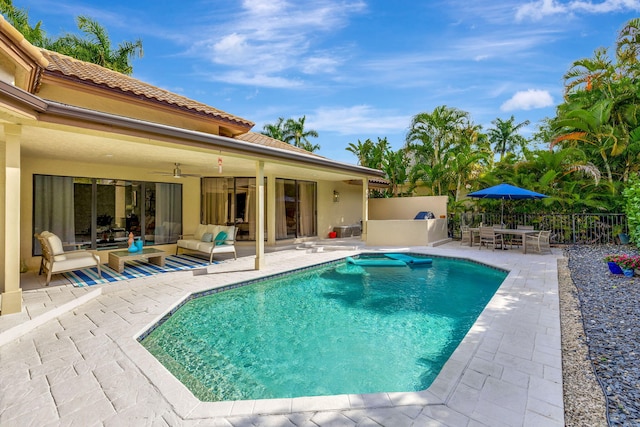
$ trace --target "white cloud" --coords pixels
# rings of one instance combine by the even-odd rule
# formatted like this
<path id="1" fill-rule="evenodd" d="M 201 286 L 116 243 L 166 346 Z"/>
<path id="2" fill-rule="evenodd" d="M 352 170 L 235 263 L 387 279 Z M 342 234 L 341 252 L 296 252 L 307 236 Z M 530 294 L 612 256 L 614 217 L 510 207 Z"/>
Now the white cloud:
<path id="1" fill-rule="evenodd" d="M 331 54 L 319 51 L 323 33 L 329 35 L 347 26 L 351 16 L 366 10 L 366 4 L 361 0 L 320 0 L 313 2 L 297 2 L 285 0 L 243 0 L 240 12 L 217 18 L 220 24 L 201 31 L 197 38 L 198 42 L 191 49 L 192 54 L 207 53 L 207 59 L 216 64 L 227 66 L 248 75 L 253 73 L 268 76 L 301 73 L 310 74 L 335 72 L 337 66 L 343 63 L 339 49 L 333 48 Z M 224 75 L 216 75 L 216 79 L 221 80 Z M 265 79 L 260 77 L 256 81 Z"/>
<path id="2" fill-rule="evenodd" d="M 336 71 L 336 67 L 340 62 L 335 58 L 330 57 L 326 56 L 319 56 L 315 57 L 310 57 L 303 61 L 301 68 L 302 72 L 309 74 L 328 73 L 332 73 Z"/>
<path id="3" fill-rule="evenodd" d="M 599 2 L 576 0 L 565 3 L 563 3 L 558 0 L 539 0 L 522 5 L 516 10 L 516 20 L 520 21 L 524 19 L 529 18 L 534 21 L 538 21 L 549 16 L 563 14 L 570 14 L 574 12 L 580 12 L 596 14 L 623 11 L 640 11 L 640 0 L 606 0 Z"/>
<path id="4" fill-rule="evenodd" d="M 268 88 L 281 88 L 294 89 L 302 86 L 302 81 L 293 79 L 289 79 L 277 76 L 267 75 L 260 73 L 248 73 L 241 71 L 233 71 L 235 72 L 220 73 L 213 76 L 209 76 L 210 79 L 217 81 L 223 81 L 227 83 Z"/>
<path id="5" fill-rule="evenodd" d="M 554 105 L 553 100 L 549 92 L 545 90 L 540 90 L 528 89 L 530 90 L 517 92 L 500 107 L 501 111 L 528 110 L 548 107 Z"/>
<path id="6" fill-rule="evenodd" d="M 318 109 L 307 117 L 309 128 L 330 131 L 338 133 L 342 135 L 363 135 L 378 134 L 383 135 L 390 132 L 401 132 L 406 130 L 411 122 L 411 116 L 392 115 L 390 112 L 376 109 L 367 105 L 357 105 L 357 106 L 334 108 L 322 108 Z"/>

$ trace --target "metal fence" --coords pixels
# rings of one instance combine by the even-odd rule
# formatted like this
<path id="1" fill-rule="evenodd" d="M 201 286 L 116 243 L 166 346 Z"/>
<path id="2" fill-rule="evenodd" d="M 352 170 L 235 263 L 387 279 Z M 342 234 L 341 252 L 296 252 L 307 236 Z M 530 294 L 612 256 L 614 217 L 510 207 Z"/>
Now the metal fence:
<path id="1" fill-rule="evenodd" d="M 538 230 L 551 230 L 551 244 L 606 244 L 619 243 L 617 234 L 628 233 L 627 219 L 625 214 L 615 213 L 605 214 L 518 214 L 501 216 L 501 212 L 489 212 L 485 213 L 474 213 L 450 214 L 448 220 L 449 236 L 455 239 L 461 239 L 460 226 L 465 225 L 476 227 L 482 225 L 495 225 L 503 223 L 506 228 L 515 228 L 519 225 L 532 225 Z"/>

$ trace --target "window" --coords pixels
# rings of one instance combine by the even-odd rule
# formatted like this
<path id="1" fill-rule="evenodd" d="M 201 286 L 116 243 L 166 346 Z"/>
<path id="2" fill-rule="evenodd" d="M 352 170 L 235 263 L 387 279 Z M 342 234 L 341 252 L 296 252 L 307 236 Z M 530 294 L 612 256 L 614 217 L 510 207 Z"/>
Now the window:
<path id="1" fill-rule="evenodd" d="M 33 233 L 48 230 L 58 235 L 63 242 L 71 243 L 79 247 L 98 249 L 108 249 L 123 248 L 127 246 L 129 232 L 133 232 L 134 236 L 144 238 L 146 244 L 156 244 L 175 243 L 182 231 L 182 186 L 178 184 L 129 181 L 111 179 L 34 175 Z M 34 255 L 41 255 L 40 247 L 34 238 L 33 251 Z"/>

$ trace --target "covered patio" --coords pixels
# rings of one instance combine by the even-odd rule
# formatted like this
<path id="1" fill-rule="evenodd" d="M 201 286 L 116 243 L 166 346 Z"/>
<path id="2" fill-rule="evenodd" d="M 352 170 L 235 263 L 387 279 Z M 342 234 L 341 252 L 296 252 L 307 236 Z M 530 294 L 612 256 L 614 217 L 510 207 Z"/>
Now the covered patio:
<path id="1" fill-rule="evenodd" d="M 0 252 L 1 314 L 19 313 L 22 308 L 20 265 L 32 271 L 40 265 L 40 252 L 33 233 L 49 230 L 63 235 L 62 242 L 95 251 L 106 264 L 109 250 L 123 247 L 126 233 L 132 230 L 155 247 L 173 254 L 178 235 L 194 233 L 199 223 L 215 223 L 243 227 L 255 251 L 254 269 L 265 268 L 265 247 L 325 236 L 337 226 L 367 221 L 368 179 L 383 177 L 381 171 L 333 161 L 251 131 L 252 122 L 124 75 L 32 46 L 0 16 L 0 109 L 1 195 L 5 206 L 0 236 L 3 242 Z M 288 188 L 296 197 L 289 201 Z M 297 210 L 302 200 L 306 210 Z M 105 199 L 113 200 L 105 209 Z"/>

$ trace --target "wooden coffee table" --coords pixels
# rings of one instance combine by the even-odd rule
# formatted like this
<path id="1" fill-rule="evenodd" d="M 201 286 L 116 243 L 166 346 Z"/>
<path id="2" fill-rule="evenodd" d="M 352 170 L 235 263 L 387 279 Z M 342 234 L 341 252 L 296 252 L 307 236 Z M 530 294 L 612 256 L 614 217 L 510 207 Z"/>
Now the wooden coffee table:
<path id="1" fill-rule="evenodd" d="M 141 260 L 143 259 L 154 265 L 163 266 L 165 265 L 166 252 L 153 248 L 143 248 L 143 251 L 134 252 L 130 252 L 127 250 L 121 250 L 109 252 L 109 257 L 108 266 L 119 273 L 124 272 L 124 264 L 126 261 Z"/>

